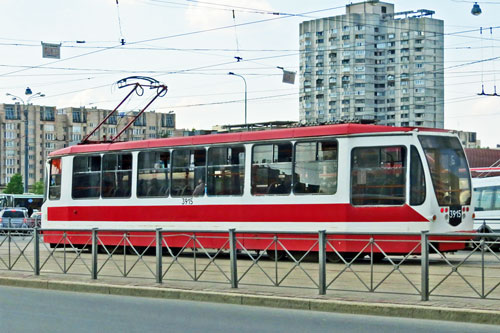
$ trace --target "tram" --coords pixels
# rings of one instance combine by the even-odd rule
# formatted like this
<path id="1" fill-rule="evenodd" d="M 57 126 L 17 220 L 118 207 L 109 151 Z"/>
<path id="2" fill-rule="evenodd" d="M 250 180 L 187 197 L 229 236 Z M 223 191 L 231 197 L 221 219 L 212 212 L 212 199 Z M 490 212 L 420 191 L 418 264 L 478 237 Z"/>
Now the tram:
<path id="1" fill-rule="evenodd" d="M 296 239 L 287 239 L 286 250 L 308 251 L 310 244 L 299 240 L 315 237 L 304 233 L 322 230 L 338 234 L 379 232 L 396 233 L 427 231 L 441 233 L 472 232 L 474 210 L 471 204 L 471 180 L 468 164 L 459 138 L 445 130 L 383 126 L 371 124 L 336 124 L 316 126 L 124 142 L 89 144 L 67 147 L 50 154 L 47 163 L 46 200 L 42 208 L 42 227 L 61 230 L 98 228 L 107 230 L 160 229 L 166 230 L 221 231 L 225 236 L 230 228 L 260 234 L 264 231 L 294 232 Z M 404 236 L 396 236 L 397 241 L 386 244 L 385 253 L 406 253 L 415 245 L 409 245 Z M 360 251 L 358 243 L 335 241 L 338 252 Z M 256 238 L 246 238 L 244 245 L 247 250 L 266 250 L 265 245 Z M 61 242 L 62 231 L 46 231 L 43 240 L 54 245 Z M 85 244 L 89 238 L 66 232 L 72 245 Z M 440 251 L 453 251 L 465 247 L 457 243 L 438 243 Z M 101 241 L 110 245 L 121 241 L 121 237 L 111 237 Z M 135 246 L 148 246 L 138 237 L 131 242 Z M 172 246 L 182 247 L 185 243 L 174 239 Z M 223 246 L 223 241 L 214 239 L 213 247 Z"/>
<path id="2" fill-rule="evenodd" d="M 476 213 L 475 219 L 474 228 L 480 232 L 491 232 L 500 233 L 500 176 L 492 176 L 494 177 L 472 178 L 472 183 L 474 191 L 474 201 Z M 500 168 L 494 168 L 496 172 L 500 172 Z"/>

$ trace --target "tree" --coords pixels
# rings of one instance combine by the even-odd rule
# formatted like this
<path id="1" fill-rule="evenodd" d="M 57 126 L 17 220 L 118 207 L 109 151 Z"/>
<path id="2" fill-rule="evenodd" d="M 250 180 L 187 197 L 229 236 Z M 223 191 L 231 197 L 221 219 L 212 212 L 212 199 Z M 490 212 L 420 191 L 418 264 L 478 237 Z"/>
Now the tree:
<path id="1" fill-rule="evenodd" d="M 23 194 L 24 190 L 23 182 L 22 180 L 22 176 L 18 173 L 17 173 L 12 176 L 10 181 L 4 191 L 4 193 L 9 194 Z"/>
<path id="2" fill-rule="evenodd" d="M 36 181 L 34 185 L 34 189 L 33 193 L 36 194 L 44 194 L 44 182 L 42 181 Z"/>

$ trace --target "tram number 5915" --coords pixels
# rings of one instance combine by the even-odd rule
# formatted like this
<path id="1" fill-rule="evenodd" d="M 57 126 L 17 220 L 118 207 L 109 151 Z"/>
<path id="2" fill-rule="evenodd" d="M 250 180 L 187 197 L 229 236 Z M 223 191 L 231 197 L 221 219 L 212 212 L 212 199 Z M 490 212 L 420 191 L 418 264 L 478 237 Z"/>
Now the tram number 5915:
<path id="1" fill-rule="evenodd" d="M 182 198 L 182 205 L 193 205 L 193 198 Z"/>

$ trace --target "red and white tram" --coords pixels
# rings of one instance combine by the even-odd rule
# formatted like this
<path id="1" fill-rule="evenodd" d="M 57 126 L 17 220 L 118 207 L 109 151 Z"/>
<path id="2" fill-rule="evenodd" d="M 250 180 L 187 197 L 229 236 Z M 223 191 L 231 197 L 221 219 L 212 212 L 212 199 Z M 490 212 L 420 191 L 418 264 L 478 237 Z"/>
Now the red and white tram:
<path id="1" fill-rule="evenodd" d="M 365 232 L 469 232 L 473 230 L 473 214 L 470 173 L 463 149 L 457 137 L 444 130 L 395 127 L 355 124 L 339 124 L 273 130 L 72 146 L 51 153 L 47 166 L 47 198 L 43 206 L 42 227 L 61 230 L 92 228 L 111 229 L 220 230 L 225 233 L 230 228 L 248 231 L 277 231 L 285 233 L 290 231 Z M 409 248 L 401 238 L 401 242 L 394 242 L 385 253 L 405 253 Z M 62 232 L 44 232 L 44 241 L 53 244 L 60 242 Z M 287 250 L 307 251 L 309 245 L 299 241 L 288 241 Z M 263 250 L 262 242 L 245 239 L 245 249 Z M 354 245 L 338 243 L 338 249 L 345 252 L 355 251 Z M 88 238 L 81 239 L 68 233 L 72 244 L 84 244 Z M 453 244 L 441 250 L 457 250 L 459 245 Z"/>

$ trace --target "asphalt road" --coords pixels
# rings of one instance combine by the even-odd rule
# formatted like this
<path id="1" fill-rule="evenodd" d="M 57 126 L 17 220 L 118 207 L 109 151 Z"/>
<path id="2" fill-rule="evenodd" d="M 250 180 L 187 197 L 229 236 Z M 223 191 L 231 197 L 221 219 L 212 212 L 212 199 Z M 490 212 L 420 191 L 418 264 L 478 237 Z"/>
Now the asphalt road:
<path id="1" fill-rule="evenodd" d="M 9 287 L 0 287 L 0 332 L 130 332 L 160 331 L 165 332 L 288 332 L 406 332 L 437 332 L 441 333 L 474 332 L 499 332 L 499 327 L 495 326 L 435 321 L 339 314 L 235 305 L 117 296 L 88 294 Z"/>

